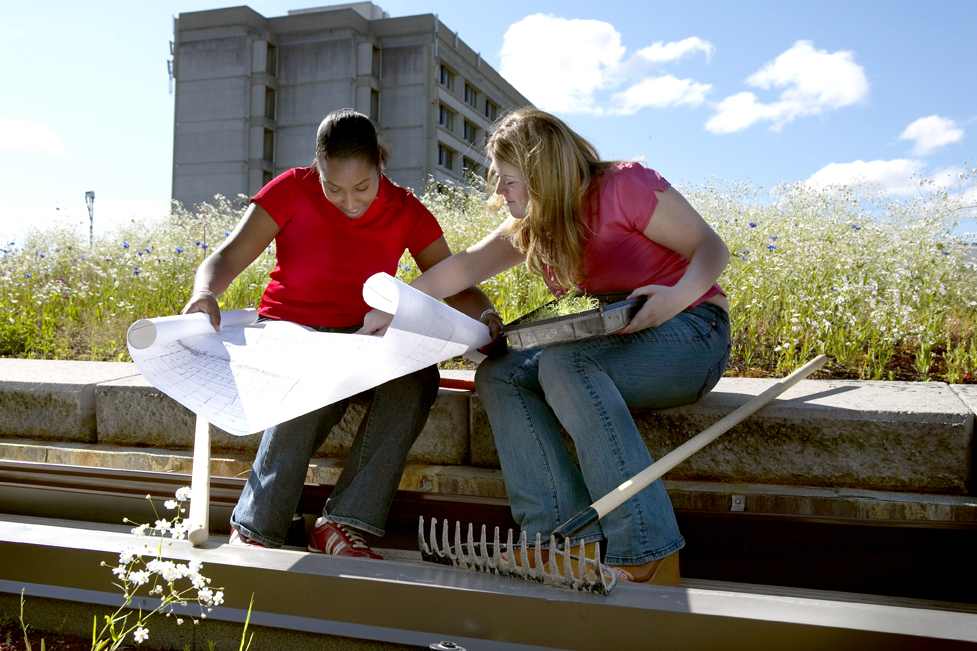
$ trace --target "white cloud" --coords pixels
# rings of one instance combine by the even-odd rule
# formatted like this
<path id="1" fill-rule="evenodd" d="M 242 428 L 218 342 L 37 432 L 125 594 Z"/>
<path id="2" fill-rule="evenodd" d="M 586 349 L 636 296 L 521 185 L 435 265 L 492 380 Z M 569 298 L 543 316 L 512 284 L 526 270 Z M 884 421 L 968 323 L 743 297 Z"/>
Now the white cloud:
<path id="1" fill-rule="evenodd" d="M 612 113 L 630 115 L 645 107 L 662 108 L 681 105 L 696 106 L 705 101 L 705 96 L 712 87 L 708 84 L 701 84 L 688 79 L 678 79 L 671 75 L 652 77 L 643 79 L 622 92 L 612 95 Z"/>
<path id="2" fill-rule="evenodd" d="M 659 42 L 635 52 L 625 61 L 626 49 L 618 32 L 608 23 L 595 20 L 566 19 L 550 15 L 535 14 L 511 25 L 504 36 L 499 72 L 541 109 L 569 113 L 610 114 L 631 114 L 645 107 L 695 106 L 701 103 L 712 86 L 687 79 L 678 79 L 670 75 L 648 75 L 648 68 L 701 52 L 710 57 L 714 47 L 696 36 L 672 43 Z M 623 87 L 625 89 L 608 97 L 601 93 Z"/>
<path id="3" fill-rule="evenodd" d="M 767 90 L 782 88 L 778 101 L 767 103 L 760 102 L 754 93 L 742 92 L 728 97 L 717 105 L 717 113 L 705 123 L 706 129 L 714 133 L 728 133 L 745 129 L 759 121 L 772 121 L 772 130 L 779 130 L 798 117 L 818 114 L 864 101 L 869 95 L 869 83 L 862 67 L 855 63 L 853 53 L 848 51 L 829 53 L 825 50 L 816 50 L 810 41 L 798 41 L 788 50 L 747 78 L 746 83 L 752 87 Z"/>
<path id="4" fill-rule="evenodd" d="M 41 152 L 59 155 L 66 154 L 61 138 L 54 131 L 47 127 L 37 123 L 0 117 L 0 150 L 12 150 L 26 153 Z"/>
<path id="5" fill-rule="evenodd" d="M 914 176 L 918 176 L 923 170 L 924 161 L 916 159 L 896 159 L 892 160 L 856 161 L 849 163 L 831 163 L 812 175 L 806 182 L 813 187 L 823 187 L 837 185 L 843 185 L 860 190 L 882 190 L 891 196 L 908 196 L 918 194 L 918 187 Z"/>
<path id="6" fill-rule="evenodd" d="M 964 136 L 964 130 L 956 125 L 954 120 L 934 115 L 918 119 L 909 125 L 899 136 L 899 140 L 915 140 L 915 145 L 911 153 L 917 156 L 923 156 L 928 154 L 940 147 L 961 141 Z"/>
<path id="7" fill-rule="evenodd" d="M 637 51 L 634 55 L 656 63 L 675 61 L 683 57 L 700 52 L 705 53 L 708 61 L 714 51 L 714 47 L 710 42 L 694 37 L 690 37 L 681 41 L 668 43 L 657 42 L 650 46 Z"/>

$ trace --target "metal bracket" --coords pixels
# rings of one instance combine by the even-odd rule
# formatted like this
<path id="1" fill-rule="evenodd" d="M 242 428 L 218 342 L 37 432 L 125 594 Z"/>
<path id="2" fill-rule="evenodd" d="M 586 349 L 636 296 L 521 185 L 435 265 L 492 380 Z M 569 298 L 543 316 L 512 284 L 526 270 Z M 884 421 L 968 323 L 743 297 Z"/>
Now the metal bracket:
<path id="1" fill-rule="evenodd" d="M 732 502 L 730 510 L 732 512 L 743 512 L 745 508 L 745 495 L 739 495 L 735 494 L 731 496 L 732 498 Z"/>

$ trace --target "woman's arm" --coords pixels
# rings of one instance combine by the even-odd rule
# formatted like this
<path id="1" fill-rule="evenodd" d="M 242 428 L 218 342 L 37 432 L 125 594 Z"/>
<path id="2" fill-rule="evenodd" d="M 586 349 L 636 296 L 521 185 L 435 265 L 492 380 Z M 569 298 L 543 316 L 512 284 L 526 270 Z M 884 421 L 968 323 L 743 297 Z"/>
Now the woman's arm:
<path id="1" fill-rule="evenodd" d="M 451 296 L 468 287 L 472 287 L 477 284 L 525 261 L 524 257 L 507 239 L 503 238 L 497 230 L 464 251 L 457 253 L 438 263 L 411 282 L 411 286 L 435 298 L 441 299 Z"/>
<path id="2" fill-rule="evenodd" d="M 444 299 L 450 305 L 474 318 L 479 319 L 486 309 L 492 309 L 491 303 L 475 285 L 524 261 L 522 254 L 506 240 L 494 232 L 475 245 L 464 251 L 452 255 L 443 237 L 424 250 L 415 259 L 423 273 L 410 283 L 412 287 L 437 299 Z M 364 326 L 357 334 L 383 334 L 392 317 L 376 309 L 366 315 Z M 498 338 L 502 325 L 501 318 L 496 315 L 487 315 L 482 320 L 489 328 L 494 340 Z"/>
<path id="3" fill-rule="evenodd" d="M 649 239 L 678 253 L 690 261 L 683 277 L 672 287 L 651 285 L 636 289 L 633 295 L 645 295 L 649 299 L 622 332 L 634 332 L 646 328 L 660 325 L 680 312 L 707 292 L 718 279 L 729 261 L 729 252 L 723 241 L 678 191 L 670 187 L 658 195 L 659 201 L 652 217 L 643 233 Z"/>
<path id="4" fill-rule="evenodd" d="M 215 330 L 220 331 L 220 312 L 216 297 L 224 292 L 234 279 L 263 252 L 279 232 L 279 226 L 259 204 L 252 203 L 230 236 L 219 246 L 215 252 L 201 263 L 196 272 L 194 282 L 194 294 L 181 313 L 185 314 L 197 312 L 208 313 Z"/>

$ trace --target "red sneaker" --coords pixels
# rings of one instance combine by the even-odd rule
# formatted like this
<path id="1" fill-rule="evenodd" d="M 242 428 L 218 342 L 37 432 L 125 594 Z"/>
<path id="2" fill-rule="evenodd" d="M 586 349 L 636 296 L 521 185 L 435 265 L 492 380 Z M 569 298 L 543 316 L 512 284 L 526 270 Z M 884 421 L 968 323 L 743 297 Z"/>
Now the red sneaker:
<path id="1" fill-rule="evenodd" d="M 236 546 L 251 546 L 265 548 L 267 547 L 259 542 L 249 538 L 233 528 L 229 537 L 229 544 Z"/>
<path id="2" fill-rule="evenodd" d="M 316 525 L 309 537 L 307 549 L 312 552 L 341 556 L 382 560 L 382 557 L 371 549 L 358 531 L 348 526 L 326 519 L 322 523 Z"/>

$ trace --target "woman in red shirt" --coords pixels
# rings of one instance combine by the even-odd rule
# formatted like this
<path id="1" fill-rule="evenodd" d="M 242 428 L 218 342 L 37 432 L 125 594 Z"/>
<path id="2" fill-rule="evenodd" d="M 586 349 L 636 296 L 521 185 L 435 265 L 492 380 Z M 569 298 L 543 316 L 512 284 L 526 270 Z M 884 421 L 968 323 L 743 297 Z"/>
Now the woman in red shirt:
<path id="1" fill-rule="evenodd" d="M 365 315 L 370 309 L 361 296 L 364 282 L 378 271 L 395 275 L 399 258 L 408 249 L 422 272 L 451 255 L 437 220 L 410 192 L 397 186 L 382 174 L 389 155 L 370 119 L 348 108 L 328 114 L 318 128 L 315 159 L 311 167 L 290 169 L 273 180 L 257 194 L 236 229 L 196 271 L 193 294 L 183 313 L 207 312 L 216 330 L 221 325 L 217 296 L 275 240 L 277 260 L 259 306 L 259 318 L 291 321 L 326 332 L 360 333 Z M 232 515 L 231 543 L 270 547 L 282 546 L 299 502 L 310 459 L 353 401 L 367 406 L 342 473 L 307 543 L 310 551 L 355 557 L 380 558 L 364 541 L 360 530 L 382 537 L 386 517 L 400 481 L 410 447 L 421 432 L 438 391 L 439 373 L 433 366 L 386 383 L 374 389 L 265 430 L 247 484 Z M 477 289 L 465 288 L 446 300 L 453 307 L 488 324 L 495 335 L 501 325 L 487 298 Z"/>

